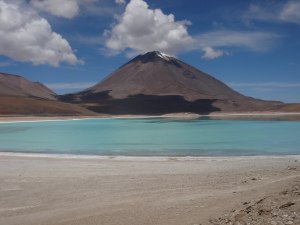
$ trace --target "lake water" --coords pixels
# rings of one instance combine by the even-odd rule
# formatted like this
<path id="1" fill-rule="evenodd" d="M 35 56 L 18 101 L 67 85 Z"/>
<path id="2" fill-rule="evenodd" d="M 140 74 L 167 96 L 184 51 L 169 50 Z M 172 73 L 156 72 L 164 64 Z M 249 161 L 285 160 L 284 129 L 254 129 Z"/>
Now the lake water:
<path id="1" fill-rule="evenodd" d="M 56 153 L 69 154 L 143 156 L 230 156 L 235 155 L 239 156 L 250 155 L 267 155 L 300 154 L 300 121 L 249 121 L 227 120 L 186 120 L 156 119 L 93 119 L 70 121 L 34 122 L 6 123 L 0 123 L 0 151 L 5 152 Z"/>

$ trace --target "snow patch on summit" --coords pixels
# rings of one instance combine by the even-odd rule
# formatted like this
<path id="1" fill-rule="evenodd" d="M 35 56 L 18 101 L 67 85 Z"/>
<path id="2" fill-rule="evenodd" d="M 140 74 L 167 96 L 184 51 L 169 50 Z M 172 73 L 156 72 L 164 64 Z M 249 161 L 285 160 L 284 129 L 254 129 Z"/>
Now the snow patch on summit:
<path id="1" fill-rule="evenodd" d="M 157 51 L 156 50 L 156 54 L 160 57 L 168 61 L 172 58 L 172 57 L 164 53 Z"/>

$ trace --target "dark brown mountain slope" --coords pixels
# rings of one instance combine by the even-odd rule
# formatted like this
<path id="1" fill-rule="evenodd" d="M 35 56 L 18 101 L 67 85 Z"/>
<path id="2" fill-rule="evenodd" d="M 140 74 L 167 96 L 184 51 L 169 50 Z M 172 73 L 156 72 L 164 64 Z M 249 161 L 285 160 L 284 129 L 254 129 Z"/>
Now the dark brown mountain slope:
<path id="1" fill-rule="evenodd" d="M 116 114 L 158 114 L 182 112 L 204 113 L 204 114 L 217 111 L 224 111 L 228 112 L 237 111 L 249 111 L 270 110 L 282 103 L 276 102 L 271 102 L 259 100 L 244 96 L 230 88 L 222 82 L 207 74 L 173 57 L 171 57 L 159 52 L 150 52 L 143 55 L 140 55 L 118 69 L 98 84 L 83 91 L 78 93 L 61 96 L 61 100 L 80 104 L 90 109 L 98 112 Z"/>
<path id="2" fill-rule="evenodd" d="M 84 108 L 77 105 L 51 100 L 46 100 L 30 98 L 26 97 L 6 96 L 0 96 L 0 115 L 15 115 L 24 116 L 28 115 L 45 116 L 86 116 L 93 116 L 97 114 Z"/>
<path id="3" fill-rule="evenodd" d="M 123 99 L 129 96 L 137 95 L 168 96 L 181 96 L 188 101 L 194 101 L 200 99 L 243 99 L 244 97 L 213 77 L 172 57 L 163 54 L 159 52 L 149 52 L 144 55 L 140 55 L 114 72 L 101 82 L 86 90 L 92 93 L 97 93 L 110 90 L 109 95 L 116 99 Z"/>

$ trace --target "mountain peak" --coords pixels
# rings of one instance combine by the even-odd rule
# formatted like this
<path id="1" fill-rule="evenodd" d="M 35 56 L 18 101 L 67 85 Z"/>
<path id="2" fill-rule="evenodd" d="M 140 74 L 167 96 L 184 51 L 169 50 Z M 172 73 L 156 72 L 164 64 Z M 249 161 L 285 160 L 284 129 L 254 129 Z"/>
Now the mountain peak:
<path id="1" fill-rule="evenodd" d="M 158 57 L 168 61 L 173 58 L 173 57 L 165 53 L 158 51 L 151 51 L 153 52 L 148 52 L 143 55 L 141 55 L 142 57 L 151 58 L 156 58 Z"/>
<path id="2" fill-rule="evenodd" d="M 164 53 L 159 51 L 155 51 L 154 53 L 159 57 L 160 57 L 168 61 L 172 58 L 170 55 Z"/>
<path id="3" fill-rule="evenodd" d="M 143 63 L 154 62 L 162 60 L 167 61 L 172 61 L 174 58 L 171 56 L 166 54 L 159 51 L 151 51 L 153 52 L 148 52 L 142 55 L 140 55 L 136 57 L 132 60 L 129 63 L 133 61 L 141 61 Z"/>

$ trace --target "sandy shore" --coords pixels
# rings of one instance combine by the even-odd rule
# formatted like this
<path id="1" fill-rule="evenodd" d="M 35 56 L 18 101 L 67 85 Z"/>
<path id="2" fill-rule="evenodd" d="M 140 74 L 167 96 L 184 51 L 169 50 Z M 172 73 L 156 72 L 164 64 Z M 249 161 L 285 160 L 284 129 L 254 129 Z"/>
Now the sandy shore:
<path id="1" fill-rule="evenodd" d="M 0 154 L 0 224 L 7 225 L 98 225 L 158 225 L 231 224 L 237 224 L 251 215 L 251 219 L 270 219 L 275 223 L 258 222 L 248 224 L 300 224 L 300 162 L 300 156 L 264 157 L 180 158 L 120 158 L 51 156 L 43 155 L 20 155 Z M 273 214 L 261 215 L 263 207 L 269 207 L 271 211 L 265 211 Z M 274 222 L 286 220 L 281 223 Z"/>

